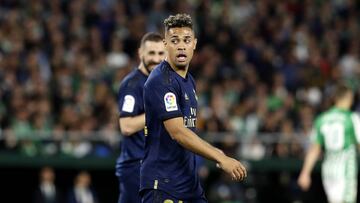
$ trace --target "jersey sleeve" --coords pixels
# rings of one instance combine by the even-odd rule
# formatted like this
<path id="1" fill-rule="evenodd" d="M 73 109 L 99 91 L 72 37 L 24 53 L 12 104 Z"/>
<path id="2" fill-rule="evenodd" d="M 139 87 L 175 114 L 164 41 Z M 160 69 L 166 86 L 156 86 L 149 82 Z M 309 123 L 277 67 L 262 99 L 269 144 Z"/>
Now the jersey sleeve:
<path id="1" fill-rule="evenodd" d="M 310 137 L 311 143 L 315 144 L 319 144 L 320 146 L 324 146 L 324 138 L 320 130 L 321 126 L 320 121 L 321 120 L 317 119 L 314 124 L 314 126 L 311 133 Z"/>
<path id="2" fill-rule="evenodd" d="M 182 117 L 182 113 L 179 104 L 179 94 L 176 87 L 159 83 L 155 84 L 157 85 L 147 86 L 144 89 L 145 109 L 150 108 L 151 108 L 151 112 L 155 112 L 157 118 L 163 121 L 166 120 L 177 117 Z M 148 112 L 148 110 L 145 111 Z"/>
<path id="3" fill-rule="evenodd" d="M 351 117 L 353 125 L 354 131 L 355 136 L 357 143 L 360 143 L 360 118 L 358 113 L 352 113 Z"/>
<path id="4" fill-rule="evenodd" d="M 139 91 L 135 88 L 120 88 L 118 95 L 118 109 L 120 114 L 120 118 L 123 117 L 130 117 L 139 115 L 143 105 L 142 98 L 141 100 L 142 94 L 141 96 L 142 91 Z"/>

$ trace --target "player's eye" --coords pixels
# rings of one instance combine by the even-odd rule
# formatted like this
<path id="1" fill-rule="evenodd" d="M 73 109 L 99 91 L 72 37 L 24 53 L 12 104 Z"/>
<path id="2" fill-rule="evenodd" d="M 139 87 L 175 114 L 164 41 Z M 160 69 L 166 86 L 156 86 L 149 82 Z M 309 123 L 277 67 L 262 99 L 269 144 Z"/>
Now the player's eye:
<path id="1" fill-rule="evenodd" d="M 191 42 L 191 39 L 188 38 L 183 41 L 188 44 L 189 43 Z"/>
<path id="2" fill-rule="evenodd" d="M 180 41 L 177 39 L 173 39 L 172 38 L 171 43 L 176 44 Z"/>

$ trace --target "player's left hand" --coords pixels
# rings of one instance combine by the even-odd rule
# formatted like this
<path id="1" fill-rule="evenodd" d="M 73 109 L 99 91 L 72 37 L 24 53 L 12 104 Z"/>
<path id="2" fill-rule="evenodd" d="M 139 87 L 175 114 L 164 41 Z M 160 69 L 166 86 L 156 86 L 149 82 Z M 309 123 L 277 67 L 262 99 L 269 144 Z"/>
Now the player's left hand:
<path id="1" fill-rule="evenodd" d="M 299 177 L 297 183 L 298 181 L 298 184 L 302 190 L 306 191 L 310 188 L 311 182 L 311 177 L 310 175 L 305 173 L 301 173 Z"/>
<path id="2" fill-rule="evenodd" d="M 230 157 L 225 156 L 225 159 L 221 160 L 219 164 L 220 168 L 221 168 L 230 175 L 231 175 L 232 179 L 232 180 L 239 181 L 243 180 L 247 175 L 247 172 L 245 167 L 237 160 Z"/>

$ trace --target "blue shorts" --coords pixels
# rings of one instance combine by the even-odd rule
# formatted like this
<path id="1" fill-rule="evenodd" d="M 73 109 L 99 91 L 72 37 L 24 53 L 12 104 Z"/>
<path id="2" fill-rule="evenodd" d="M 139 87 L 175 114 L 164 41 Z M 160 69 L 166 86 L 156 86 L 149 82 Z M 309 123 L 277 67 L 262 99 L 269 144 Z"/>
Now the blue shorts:
<path id="1" fill-rule="evenodd" d="M 141 202 L 141 198 L 139 194 L 140 180 L 140 164 L 136 164 L 136 165 L 121 170 L 121 175 L 118 177 L 119 181 L 119 187 L 120 193 L 118 203 L 139 203 Z"/>
<path id="2" fill-rule="evenodd" d="M 148 189 L 150 190 L 143 190 L 141 193 L 142 201 L 140 202 L 145 203 L 208 203 L 208 202 L 204 196 L 197 198 L 198 199 L 184 200 L 178 199 L 163 191 L 159 190 L 152 190 Z"/>

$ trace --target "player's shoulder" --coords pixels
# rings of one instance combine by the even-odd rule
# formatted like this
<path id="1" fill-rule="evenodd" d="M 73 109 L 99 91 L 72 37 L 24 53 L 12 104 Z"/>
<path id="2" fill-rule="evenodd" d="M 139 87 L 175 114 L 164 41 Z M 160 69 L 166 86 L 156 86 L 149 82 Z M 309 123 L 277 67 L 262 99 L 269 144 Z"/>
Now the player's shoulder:
<path id="1" fill-rule="evenodd" d="M 146 76 L 138 69 L 135 69 L 132 71 L 127 75 L 125 77 L 122 81 L 120 85 L 120 89 L 123 88 L 128 88 L 133 89 L 138 87 L 138 86 L 142 87 L 145 80 L 146 80 Z"/>
<path id="2" fill-rule="evenodd" d="M 335 107 L 333 107 L 329 109 L 328 110 L 323 112 L 319 115 L 315 121 L 319 123 L 330 121 L 344 121 L 348 119 L 351 115 L 351 111 L 339 109 Z"/>
<path id="3" fill-rule="evenodd" d="M 316 117 L 314 121 L 314 122 L 316 125 L 320 125 L 323 121 L 325 119 L 330 116 L 332 112 L 331 108 L 330 110 L 324 111 L 322 112 L 317 116 Z"/>
<path id="4" fill-rule="evenodd" d="M 162 61 L 150 74 L 145 84 L 145 86 L 146 88 L 158 86 L 169 86 L 174 85 L 174 81 L 173 71 L 167 61 Z"/>

